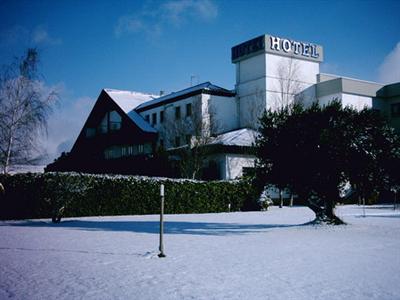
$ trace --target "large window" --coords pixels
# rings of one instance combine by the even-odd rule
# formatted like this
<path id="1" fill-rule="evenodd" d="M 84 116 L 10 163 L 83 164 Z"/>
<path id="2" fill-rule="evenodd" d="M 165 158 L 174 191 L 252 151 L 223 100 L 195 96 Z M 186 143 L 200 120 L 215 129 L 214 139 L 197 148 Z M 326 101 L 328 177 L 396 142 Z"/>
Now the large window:
<path id="1" fill-rule="evenodd" d="M 147 154 L 151 154 L 152 152 L 152 148 L 151 144 L 147 143 L 145 144 L 130 145 L 116 146 L 112 146 L 105 149 L 104 154 L 105 159 L 115 159 L 132 156 Z"/>
<path id="2" fill-rule="evenodd" d="M 98 127 L 98 131 L 101 133 L 106 133 L 112 131 L 116 131 L 121 129 L 122 121 L 122 119 L 120 115 L 115 111 L 109 111 L 111 112 L 107 112 L 101 121 Z"/>
<path id="3" fill-rule="evenodd" d="M 109 130 L 112 131 L 116 131 L 121 129 L 122 119 L 120 115 L 115 111 L 111 111 L 109 114 Z"/>
<path id="4" fill-rule="evenodd" d="M 98 133 L 107 133 L 108 131 L 108 113 L 106 113 L 106 114 L 101 121 L 99 125 L 98 131 L 100 132 Z"/>
<path id="5" fill-rule="evenodd" d="M 395 104 L 391 104 L 391 116 L 394 117 L 400 117 L 400 103 L 393 103 Z"/>
<path id="6" fill-rule="evenodd" d="M 157 115 L 158 114 L 154 113 L 152 115 L 152 125 L 156 125 L 157 123 Z"/>

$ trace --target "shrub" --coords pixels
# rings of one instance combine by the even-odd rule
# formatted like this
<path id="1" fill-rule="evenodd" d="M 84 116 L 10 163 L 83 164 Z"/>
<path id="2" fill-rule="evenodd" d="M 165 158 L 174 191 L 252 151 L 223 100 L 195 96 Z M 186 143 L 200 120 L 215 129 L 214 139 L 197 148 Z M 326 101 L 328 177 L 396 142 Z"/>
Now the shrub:
<path id="1" fill-rule="evenodd" d="M 71 173 L 47 173 L 41 174 L 28 173 L 28 174 L 0 175 L 0 181 L 4 186 L 5 192 L 0 200 L 0 219 L 51 218 L 62 208 L 64 217 L 81 216 L 154 214 L 159 213 L 160 201 L 159 191 L 161 182 L 165 185 L 166 196 L 165 203 L 165 213 L 169 214 L 188 213 L 207 213 L 228 211 L 228 204 L 231 204 L 230 211 L 237 211 L 242 209 L 244 203 L 253 201 L 254 194 L 251 184 L 245 181 L 212 181 L 206 182 L 200 181 L 113 175 L 94 175 Z"/>

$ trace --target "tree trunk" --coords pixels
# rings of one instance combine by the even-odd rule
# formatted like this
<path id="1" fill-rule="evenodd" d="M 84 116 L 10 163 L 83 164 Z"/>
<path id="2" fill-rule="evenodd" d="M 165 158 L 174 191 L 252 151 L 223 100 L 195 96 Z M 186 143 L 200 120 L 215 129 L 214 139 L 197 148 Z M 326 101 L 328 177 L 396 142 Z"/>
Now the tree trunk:
<path id="1" fill-rule="evenodd" d="M 345 222 L 343 221 L 335 215 L 334 210 L 334 205 L 335 201 L 330 197 L 329 196 L 329 201 L 327 198 L 324 202 L 324 206 L 321 206 L 315 203 L 311 200 L 309 198 L 308 202 L 308 206 L 316 215 L 316 217 L 314 221 L 311 222 L 314 224 L 327 224 L 338 225 L 345 224 Z"/>
<path id="2" fill-rule="evenodd" d="M 281 188 L 279 188 L 279 197 L 280 201 L 279 208 L 282 208 L 283 206 L 283 192 Z"/>

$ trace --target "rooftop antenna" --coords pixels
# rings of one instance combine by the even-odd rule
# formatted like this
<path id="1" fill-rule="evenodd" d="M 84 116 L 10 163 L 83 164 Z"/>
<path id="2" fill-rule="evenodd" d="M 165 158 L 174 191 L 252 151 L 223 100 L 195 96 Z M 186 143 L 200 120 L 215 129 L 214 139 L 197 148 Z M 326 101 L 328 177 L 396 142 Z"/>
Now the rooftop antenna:
<path id="1" fill-rule="evenodd" d="M 194 83 L 199 84 L 199 76 L 197 75 L 191 75 L 190 78 L 190 86 L 193 86 Z M 197 79 L 195 83 L 194 79 Z"/>

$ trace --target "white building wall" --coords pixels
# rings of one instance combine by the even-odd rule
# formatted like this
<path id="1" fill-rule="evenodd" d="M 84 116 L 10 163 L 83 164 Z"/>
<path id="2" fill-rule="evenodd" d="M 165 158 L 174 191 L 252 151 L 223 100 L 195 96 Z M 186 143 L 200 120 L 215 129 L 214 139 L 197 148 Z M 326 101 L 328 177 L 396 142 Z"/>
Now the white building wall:
<path id="1" fill-rule="evenodd" d="M 357 110 L 361 110 L 366 107 L 368 108 L 372 108 L 373 101 L 372 97 L 361 96 L 357 95 L 345 94 L 346 93 L 342 94 L 342 104 L 343 106 L 347 106 L 355 108 Z"/>
<path id="2" fill-rule="evenodd" d="M 244 127 L 257 128 L 258 124 L 258 119 L 266 109 L 276 109 L 287 104 L 286 101 L 282 101 L 282 92 L 284 93 L 283 98 L 290 103 L 294 100 L 295 95 L 315 84 L 319 73 L 319 62 L 311 61 L 267 53 L 263 53 L 240 61 L 236 62 L 236 88 L 238 103 L 239 127 Z M 292 88 L 282 88 L 282 84 L 286 85 L 290 81 L 295 81 L 291 83 Z"/>
<path id="3" fill-rule="evenodd" d="M 308 61 L 300 59 L 270 54 L 266 54 L 266 71 L 267 109 L 271 109 L 274 110 L 293 102 L 295 95 L 308 88 L 316 83 L 317 74 L 319 73 L 319 62 Z M 290 84 L 289 88 L 286 87 Z"/>
<path id="4" fill-rule="evenodd" d="M 226 166 L 225 177 L 224 175 L 222 179 L 235 179 L 241 177 L 243 174 L 243 168 L 245 167 L 249 167 L 253 168 L 255 165 L 255 157 L 251 155 L 231 154 L 226 154 Z"/>
<path id="5" fill-rule="evenodd" d="M 266 65 L 265 58 L 266 58 L 264 54 L 259 54 L 261 55 L 254 56 L 236 63 L 236 84 L 240 84 L 245 83 L 249 81 L 255 80 L 265 76 L 265 69 Z"/>
<path id="6" fill-rule="evenodd" d="M 296 101 L 303 104 L 305 107 L 309 107 L 310 106 L 315 102 L 317 101 L 316 92 L 316 85 L 312 85 L 310 86 L 299 93 L 295 96 L 295 101 Z"/>
<path id="7" fill-rule="evenodd" d="M 186 144 L 186 135 L 190 135 L 194 136 L 199 135 L 205 136 L 218 134 L 236 129 L 238 128 L 239 124 L 237 101 L 235 97 L 227 97 L 204 94 L 200 94 L 171 103 L 153 108 L 139 113 L 144 118 L 149 115 L 149 122 L 159 133 L 159 143 L 162 139 L 166 149 L 175 147 L 175 138 L 179 135 L 182 145 Z M 192 108 L 192 116 L 186 116 L 186 108 L 187 104 L 191 104 Z M 179 105 L 181 112 L 181 118 L 176 121 L 175 114 L 175 110 Z M 160 121 L 160 112 L 164 110 L 164 120 L 162 124 Z M 157 116 L 157 122 L 153 124 L 152 116 L 155 112 Z"/>
<path id="8" fill-rule="evenodd" d="M 296 69 L 297 73 L 298 80 L 308 86 L 316 83 L 317 76 L 315 75 L 319 74 L 319 63 L 317 62 L 309 61 L 296 58 L 286 57 L 266 53 L 266 73 L 268 78 L 279 78 L 281 73 L 282 65 L 285 71 L 290 65 L 294 69 Z M 269 87 L 267 88 L 273 90 L 274 88 L 273 86 Z"/>
<path id="9" fill-rule="evenodd" d="M 212 134 L 218 134 L 230 131 L 238 128 L 239 124 L 238 111 L 237 103 L 235 97 L 226 97 L 211 95 L 209 102 L 209 109 L 213 122 Z"/>
<path id="10" fill-rule="evenodd" d="M 185 135 L 194 134 L 193 124 L 192 120 L 200 117 L 200 110 L 202 110 L 202 102 L 208 102 L 209 95 L 196 95 L 191 97 L 144 111 L 140 112 L 140 114 L 144 119 L 149 114 L 149 122 L 159 133 L 159 141 L 163 140 L 165 149 L 174 147 L 175 137 L 179 134 L 182 146 L 185 142 Z M 186 105 L 190 103 L 192 106 L 192 117 L 186 117 Z M 181 116 L 180 120 L 175 120 L 175 108 L 179 106 L 181 111 Z M 157 116 L 157 123 L 152 125 L 152 116 L 155 112 Z M 160 122 L 160 111 L 164 111 L 164 123 Z"/>
<path id="11" fill-rule="evenodd" d="M 265 109 L 266 105 L 265 99 L 266 83 L 266 62 L 264 53 L 238 62 L 236 64 L 236 85 L 238 118 L 238 126 L 242 128 L 247 127 L 254 128 L 257 119 Z"/>
<path id="12" fill-rule="evenodd" d="M 334 94 L 326 95 L 318 98 L 318 101 L 321 106 L 325 106 L 329 104 L 331 102 L 336 99 L 340 101 L 342 100 L 342 93 L 336 93 Z"/>
<path id="13" fill-rule="evenodd" d="M 371 97 L 357 95 L 342 93 L 334 93 L 336 94 L 326 95 L 318 99 L 320 105 L 324 106 L 336 99 L 340 101 L 344 107 L 346 106 L 355 108 L 357 110 L 362 110 L 364 107 L 371 108 L 373 107 L 373 98 Z"/>

